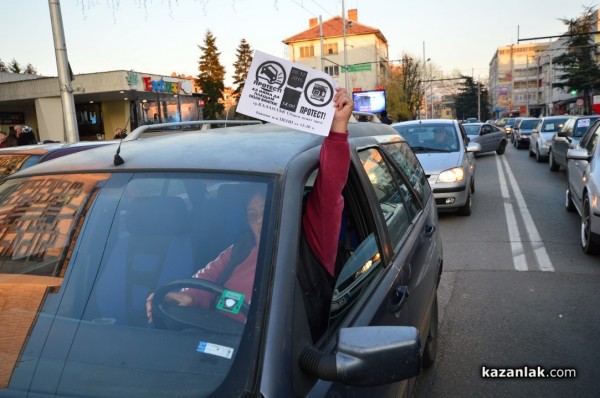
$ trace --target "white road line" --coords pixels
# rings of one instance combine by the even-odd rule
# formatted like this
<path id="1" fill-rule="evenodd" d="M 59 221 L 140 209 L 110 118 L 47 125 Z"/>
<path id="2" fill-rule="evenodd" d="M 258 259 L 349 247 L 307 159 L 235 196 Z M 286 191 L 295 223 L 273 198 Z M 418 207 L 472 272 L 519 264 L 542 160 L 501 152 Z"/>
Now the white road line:
<path id="1" fill-rule="evenodd" d="M 511 246 L 511 250 L 513 257 L 514 268 L 518 271 L 527 271 L 528 269 L 526 258 L 523 248 L 519 230 L 513 206 L 510 202 L 510 196 L 500 161 L 500 156 L 496 156 L 496 160 L 500 187 L 504 205 L 506 219 L 508 228 L 509 238 Z"/>
<path id="2" fill-rule="evenodd" d="M 507 157 L 502 156 L 502 161 L 504 164 L 508 178 L 513 189 L 514 194 L 522 218 L 530 240 L 533 246 L 535 255 L 537 259 L 538 265 L 541 271 L 554 272 L 554 268 L 548 255 L 539 233 L 527 208 L 526 204 L 506 158 Z"/>

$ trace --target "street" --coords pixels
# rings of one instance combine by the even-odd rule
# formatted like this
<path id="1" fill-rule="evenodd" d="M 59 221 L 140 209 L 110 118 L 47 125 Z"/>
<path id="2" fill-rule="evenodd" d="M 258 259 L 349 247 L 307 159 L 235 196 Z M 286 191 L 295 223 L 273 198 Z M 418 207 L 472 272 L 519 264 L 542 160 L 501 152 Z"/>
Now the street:
<path id="1" fill-rule="evenodd" d="M 600 312 L 596 307 L 600 299 L 600 257 L 584 255 L 579 244 L 580 223 L 579 214 L 566 212 L 564 208 L 566 180 L 566 171 L 550 172 L 547 163 L 538 163 L 528 156 L 528 150 L 517 150 L 511 144 L 502 157 L 490 152 L 477 158 L 476 186 L 471 217 L 462 217 L 449 213 L 439 215 L 444 247 L 444 270 L 439 289 L 440 318 L 438 355 L 435 366 L 418 377 L 413 396 L 417 398 L 466 396 L 481 397 L 554 397 L 563 396 L 600 397 L 600 372 L 597 361 L 600 350 Z M 533 369 L 543 368 L 547 377 L 554 368 L 561 374 L 569 374 L 568 369 L 576 369 L 576 378 L 503 378 L 524 368 Z"/>

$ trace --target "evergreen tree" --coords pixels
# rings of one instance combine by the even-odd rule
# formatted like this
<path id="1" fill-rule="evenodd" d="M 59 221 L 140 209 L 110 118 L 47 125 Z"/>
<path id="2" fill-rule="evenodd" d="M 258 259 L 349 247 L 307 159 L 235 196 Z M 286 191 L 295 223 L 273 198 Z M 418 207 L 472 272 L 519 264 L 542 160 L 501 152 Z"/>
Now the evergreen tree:
<path id="1" fill-rule="evenodd" d="M 30 63 L 28 63 L 24 71 L 23 72 L 24 74 L 37 75 L 37 69 Z"/>
<path id="2" fill-rule="evenodd" d="M 590 7 L 586 7 L 583 15 L 579 18 L 570 20 L 566 19 L 561 20 L 569 27 L 567 34 L 568 38 L 567 42 L 568 50 L 564 53 L 553 58 L 553 63 L 559 67 L 559 73 L 556 78 L 560 82 L 553 83 L 553 87 L 561 88 L 567 91 L 575 91 L 583 96 L 584 104 L 584 110 L 586 114 L 591 114 L 591 109 L 590 94 L 594 88 L 600 86 L 600 69 L 596 61 L 598 53 L 598 44 L 595 44 L 593 33 L 596 31 L 596 12 Z"/>
<path id="3" fill-rule="evenodd" d="M 9 72 L 9 71 L 6 65 L 2 60 L 1 58 L 0 61 L 0 72 Z"/>
<path id="4" fill-rule="evenodd" d="M 236 102 L 239 100 L 252 62 L 252 51 L 250 46 L 243 37 L 236 51 L 237 56 L 236 61 L 233 65 L 234 66 L 233 83 L 235 88 L 232 94 Z"/>
<path id="5" fill-rule="evenodd" d="M 205 37 L 203 46 L 198 46 L 202 52 L 199 61 L 199 74 L 196 79 L 196 83 L 201 87 L 204 101 L 203 114 L 205 120 L 217 119 L 222 115 L 224 110 L 223 99 L 225 69 L 221 64 L 219 60 L 220 53 L 216 47 L 215 38 L 210 30 L 207 30 Z"/>
<path id="6" fill-rule="evenodd" d="M 473 77 L 461 75 L 463 82 L 459 87 L 459 92 L 455 99 L 456 113 L 456 117 L 459 119 L 466 119 L 470 117 L 477 117 L 480 109 L 481 113 L 480 118 L 484 121 L 490 118 L 490 113 L 488 103 L 488 93 L 487 88 L 479 83 L 474 81 Z"/>
<path id="7" fill-rule="evenodd" d="M 8 66 L 9 72 L 14 73 L 21 73 L 22 69 L 19 63 L 13 58 L 10 62 Z"/>

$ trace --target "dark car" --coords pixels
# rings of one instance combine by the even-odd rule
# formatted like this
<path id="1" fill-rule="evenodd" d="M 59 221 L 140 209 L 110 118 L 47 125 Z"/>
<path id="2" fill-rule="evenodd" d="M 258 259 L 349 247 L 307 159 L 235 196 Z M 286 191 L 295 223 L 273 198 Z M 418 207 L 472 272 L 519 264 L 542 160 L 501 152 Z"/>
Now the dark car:
<path id="1" fill-rule="evenodd" d="M 0 308 L 1 353 L 0 396 L 145 397 L 250 397 L 341 396 L 386 397 L 408 396 L 416 374 L 435 363 L 438 325 L 437 289 L 443 266 L 442 246 L 435 203 L 422 167 L 406 142 L 389 125 L 368 123 L 350 123 L 351 163 L 346 187 L 333 293 L 325 333 L 312 339 L 299 278 L 306 277 L 298 259 L 306 254 L 301 224 L 304 198 L 311 190 L 318 169 L 322 137 L 269 124 L 180 133 L 123 142 L 117 154 L 114 146 L 93 149 L 22 170 L 0 181 L 0 297 L 8 297 Z M 258 188 L 265 194 L 264 209 L 251 215 L 261 221 L 254 272 L 246 276 L 253 282 L 250 304 L 236 292 L 191 275 L 209 269 L 215 258 L 234 242 L 244 239 L 250 217 L 247 197 Z M 207 291 L 209 308 L 171 305 L 165 298 L 184 289 Z M 152 291 L 153 325 L 146 318 L 146 301 Z"/>
<path id="2" fill-rule="evenodd" d="M 507 139 L 504 130 L 498 127 L 488 123 L 476 122 L 478 123 L 463 123 L 462 125 L 465 130 L 470 141 L 481 145 L 481 150 L 476 154 L 494 151 L 499 155 L 504 154 L 507 144 Z"/>
<path id="3" fill-rule="evenodd" d="M 599 114 L 594 116 L 575 116 L 569 117 L 561 129 L 553 136 L 550 144 L 549 157 L 549 169 L 552 171 L 558 171 L 561 167 L 566 168 L 567 166 L 567 153 L 569 149 L 576 148 L 580 140 L 594 122 L 600 118 Z"/>
<path id="4" fill-rule="evenodd" d="M 512 128 L 511 139 L 515 148 L 519 149 L 524 148 L 529 146 L 529 137 L 531 133 L 536 126 L 539 119 L 537 118 L 517 118 L 519 119 Z"/>
<path id="5" fill-rule="evenodd" d="M 0 178 L 5 177 L 18 171 L 39 163 L 67 155 L 105 145 L 118 143 L 118 141 L 85 141 L 76 143 L 51 143 L 32 145 L 10 147 L 0 149 Z"/>

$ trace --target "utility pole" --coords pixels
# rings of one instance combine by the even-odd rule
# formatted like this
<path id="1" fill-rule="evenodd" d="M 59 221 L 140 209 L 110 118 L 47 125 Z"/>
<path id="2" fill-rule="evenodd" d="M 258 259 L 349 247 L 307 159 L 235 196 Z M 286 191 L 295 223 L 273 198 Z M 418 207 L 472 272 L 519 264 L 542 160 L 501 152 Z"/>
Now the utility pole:
<path id="1" fill-rule="evenodd" d="M 344 59 L 345 81 L 345 87 L 348 91 L 349 89 L 348 69 L 347 50 L 347 45 L 346 24 L 347 26 L 346 17 L 345 4 L 345 0 L 342 0 L 342 11 L 343 33 L 343 51 Z"/>
<path id="2" fill-rule="evenodd" d="M 423 42 L 423 64 L 422 75 L 423 95 L 424 101 L 425 119 L 427 119 L 427 108 L 428 110 L 427 101 L 427 96 L 425 82 L 426 72 L 425 74 L 426 69 L 426 65 L 425 48 L 425 42 Z"/>
<path id="3" fill-rule="evenodd" d="M 478 105 L 477 103 L 478 108 L 478 112 L 477 117 L 478 115 L 478 121 L 482 121 L 481 116 L 481 91 L 480 82 L 478 79 L 477 86 L 477 99 Z M 478 78 L 479 80 L 479 77 Z"/>
<path id="4" fill-rule="evenodd" d="M 323 31 L 322 18 L 320 14 L 319 16 L 319 28 L 320 34 L 319 32 L 320 40 L 320 51 L 321 55 L 320 59 L 321 63 L 321 71 L 324 71 L 324 62 L 323 49 L 324 51 L 323 42 Z"/>
<path id="5" fill-rule="evenodd" d="M 59 0 L 49 0 L 49 5 L 56 59 L 62 106 L 65 132 L 65 137 L 67 142 L 79 142 L 79 137 L 75 109 L 72 84 L 72 74 L 70 70 L 67 54 L 66 42 L 64 34 L 60 4 Z"/>

